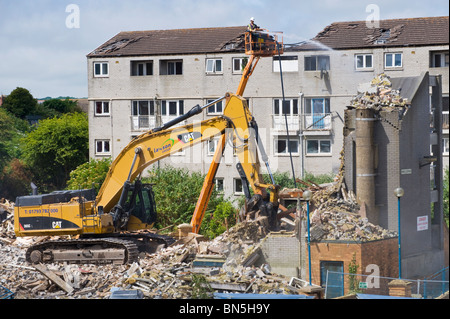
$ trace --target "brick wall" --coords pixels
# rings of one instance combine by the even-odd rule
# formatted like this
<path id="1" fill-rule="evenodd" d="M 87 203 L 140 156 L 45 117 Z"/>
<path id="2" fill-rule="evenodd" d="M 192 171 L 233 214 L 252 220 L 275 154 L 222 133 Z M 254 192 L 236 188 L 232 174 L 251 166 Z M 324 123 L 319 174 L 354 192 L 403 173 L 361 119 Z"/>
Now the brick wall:
<path id="1" fill-rule="evenodd" d="M 343 262 L 344 273 L 349 273 L 349 266 L 355 254 L 356 264 L 359 265 L 357 274 L 371 275 L 373 271 L 365 272 L 367 266 L 373 264 L 377 265 L 380 271 L 378 276 L 385 277 L 391 277 L 396 278 L 398 275 L 398 256 L 397 252 L 398 244 L 397 238 L 388 239 L 362 243 L 346 242 L 311 242 L 311 271 L 313 284 L 321 285 L 325 285 L 325 277 L 321 283 L 320 273 L 321 261 L 338 261 Z M 344 278 L 344 288 L 346 294 L 349 288 L 348 276 Z M 308 253 L 306 249 L 306 256 L 308 259 Z M 308 261 L 306 266 L 308 274 Z M 303 278 L 307 280 L 310 278 Z"/>

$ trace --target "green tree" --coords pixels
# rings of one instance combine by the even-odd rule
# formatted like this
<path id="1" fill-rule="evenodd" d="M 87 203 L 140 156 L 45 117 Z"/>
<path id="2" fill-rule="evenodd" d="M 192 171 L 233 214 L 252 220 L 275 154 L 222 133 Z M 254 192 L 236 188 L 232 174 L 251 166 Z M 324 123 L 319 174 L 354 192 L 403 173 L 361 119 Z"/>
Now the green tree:
<path id="1" fill-rule="evenodd" d="M 98 192 L 105 179 L 110 167 L 111 163 L 111 158 L 106 158 L 102 159 L 93 159 L 79 166 L 70 173 L 70 178 L 67 184 L 67 189 L 72 190 L 82 189 L 86 189 L 90 188 L 94 185 L 95 188 Z"/>
<path id="2" fill-rule="evenodd" d="M 155 198 L 158 214 L 158 227 L 163 228 L 172 225 L 177 225 L 190 222 L 204 181 L 204 175 L 198 172 L 190 172 L 186 169 L 178 168 L 167 166 L 163 168 L 155 168 L 150 171 L 150 177 L 145 179 L 145 182 L 149 182 L 154 184 L 153 189 L 155 194 Z M 217 205 L 224 200 L 221 196 L 217 196 L 217 192 L 213 190 L 205 215 L 209 214 L 214 211 Z"/>
<path id="3" fill-rule="evenodd" d="M 28 90 L 24 88 L 18 87 L 9 94 L 4 100 L 3 107 L 16 117 L 23 119 L 28 115 L 33 114 L 35 111 L 37 106 L 37 102 L 32 95 Z"/>
<path id="4" fill-rule="evenodd" d="M 218 203 L 212 215 L 210 216 L 205 216 L 201 227 L 200 232 L 208 238 L 212 239 L 221 234 L 236 224 L 236 209 L 231 202 L 227 201 L 223 201 Z"/>
<path id="5" fill-rule="evenodd" d="M 88 133 L 88 122 L 87 115 L 83 113 L 73 113 L 64 115 L 60 118 L 47 119 L 40 122 L 39 126 L 27 135 L 23 140 L 23 159 L 32 172 L 37 184 L 41 189 L 46 191 L 65 188 L 67 179 L 68 181 L 71 171 L 80 165 L 88 161 L 88 146 L 89 142 Z"/>
<path id="6" fill-rule="evenodd" d="M 14 134 L 13 124 L 13 120 L 5 110 L 0 108 L 0 172 L 2 172 L 4 167 L 7 163 L 10 158 L 10 147 L 9 142 Z"/>
<path id="7" fill-rule="evenodd" d="M 20 159 L 14 158 L 5 167 L 0 175 L 0 198 L 5 198 L 11 201 L 15 201 L 17 196 L 22 196 L 27 195 L 31 193 L 31 189 L 30 184 L 32 180 L 31 177 L 31 173 L 29 170 Z"/>
<path id="8" fill-rule="evenodd" d="M 81 112 L 81 110 L 76 101 L 71 100 L 67 99 L 49 99 L 38 105 L 36 109 L 36 115 L 40 115 L 45 118 L 49 118 L 57 116 L 61 116 L 61 115 L 66 113 Z"/>

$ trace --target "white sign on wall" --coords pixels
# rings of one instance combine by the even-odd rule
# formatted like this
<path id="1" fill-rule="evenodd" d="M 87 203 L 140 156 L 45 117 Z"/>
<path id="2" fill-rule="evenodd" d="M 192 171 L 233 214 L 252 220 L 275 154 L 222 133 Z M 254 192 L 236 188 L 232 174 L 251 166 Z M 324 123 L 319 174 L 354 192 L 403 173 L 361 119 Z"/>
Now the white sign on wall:
<path id="1" fill-rule="evenodd" d="M 428 216 L 418 216 L 417 219 L 417 231 L 421 231 L 429 229 L 428 228 Z"/>

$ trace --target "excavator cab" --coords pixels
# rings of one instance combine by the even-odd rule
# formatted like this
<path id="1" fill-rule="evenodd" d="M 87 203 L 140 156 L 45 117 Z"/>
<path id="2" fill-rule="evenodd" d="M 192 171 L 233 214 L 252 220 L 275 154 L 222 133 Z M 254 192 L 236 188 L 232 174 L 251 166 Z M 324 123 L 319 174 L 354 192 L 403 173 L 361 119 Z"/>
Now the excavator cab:
<path id="1" fill-rule="evenodd" d="M 267 30 L 259 29 L 256 31 L 249 31 L 245 33 L 245 50 L 247 55 L 252 55 L 258 57 L 268 57 L 283 54 L 283 40 L 282 33 L 278 32 L 268 32 Z"/>
<path id="2" fill-rule="evenodd" d="M 130 230 L 128 231 L 151 228 L 156 221 L 157 215 L 156 207 L 153 190 L 152 189 L 152 184 L 142 184 L 141 180 L 137 180 L 133 183 L 129 183 L 124 186 L 123 194 L 121 200 L 115 208 L 115 213 L 116 227 L 123 230 Z"/>

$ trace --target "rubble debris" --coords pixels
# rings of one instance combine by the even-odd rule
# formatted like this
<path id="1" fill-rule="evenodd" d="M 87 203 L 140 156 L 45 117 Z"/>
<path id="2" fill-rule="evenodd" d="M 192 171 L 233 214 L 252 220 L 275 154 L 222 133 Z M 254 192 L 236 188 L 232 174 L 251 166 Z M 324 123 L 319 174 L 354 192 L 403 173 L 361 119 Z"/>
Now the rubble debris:
<path id="1" fill-rule="evenodd" d="M 289 285 L 290 278 L 271 273 L 269 265 L 254 266 L 254 262 L 259 256 L 261 243 L 267 234 L 257 220 L 238 224 L 211 241 L 206 241 L 197 236 L 193 236 L 184 241 L 180 241 L 153 254 L 146 253 L 136 262 L 130 265 L 109 265 L 53 263 L 44 265 L 30 265 L 25 260 L 25 248 L 36 241 L 42 240 L 42 237 L 13 238 L 13 243 L 0 244 L 0 284 L 15 293 L 15 299 L 88 299 L 129 298 L 139 297 L 157 299 L 193 298 L 193 277 L 200 275 L 205 277 L 209 286 L 216 292 L 275 294 L 273 293 L 294 294 L 300 293 Z"/>
<path id="2" fill-rule="evenodd" d="M 369 83 L 361 84 L 358 89 L 358 94 L 350 101 L 350 108 L 354 108 L 358 109 L 365 108 L 370 108 L 378 111 L 382 109 L 387 110 L 397 107 L 408 107 L 408 101 L 400 95 L 400 90 L 393 89 L 390 77 L 383 73 L 382 73 L 377 76 Z"/>
<path id="3" fill-rule="evenodd" d="M 329 240 L 335 240 L 363 242 L 383 239 L 397 237 L 397 233 L 383 228 L 377 225 L 370 223 L 367 218 L 361 217 L 361 206 L 357 203 L 355 194 L 351 191 L 348 191 L 343 180 L 343 174 L 339 173 L 336 177 L 334 183 L 323 185 L 310 185 L 308 189 L 312 191 L 312 197 L 310 201 L 310 223 L 311 229 L 310 233 L 312 241 Z M 307 212 L 304 206 L 302 211 Z"/>
<path id="4" fill-rule="evenodd" d="M 0 246 L 2 243 L 9 243 L 13 242 L 15 237 L 13 215 L 14 217 L 14 203 L 9 201 L 5 199 L 0 199 Z"/>
<path id="5" fill-rule="evenodd" d="M 259 294 L 302 294 L 319 296 L 318 291 L 299 285 L 297 280 L 273 273 L 267 264 L 256 266 L 262 254 L 261 247 L 268 233 L 264 217 L 239 223 L 209 242 L 201 235 L 190 233 L 170 246 L 152 254 L 142 253 L 138 261 L 130 265 L 109 265 L 53 263 L 45 265 L 46 269 L 39 265 L 30 265 L 25 260 L 26 247 L 49 237 L 34 237 L 16 238 L 14 232 L 13 204 L 7 203 L 6 216 L 0 224 L 0 285 L 13 292 L 15 298 L 38 299 L 101 299 L 125 297 L 137 297 L 157 299 L 188 299 L 196 296 L 194 289 L 195 276 L 203 276 L 212 290 L 216 292 Z M 301 184 L 314 192 L 310 202 L 311 234 L 314 240 L 339 240 L 368 241 L 392 237 L 397 234 L 370 223 L 360 216 L 360 208 L 352 192 L 347 191 L 342 176 L 338 176 L 332 184 L 320 185 L 307 181 Z M 283 211 L 283 218 L 293 218 L 297 223 L 301 213 L 306 214 L 306 209 L 303 205 L 302 211 L 287 209 Z M 296 195 L 291 195 L 287 192 L 287 198 L 297 198 L 300 193 L 296 188 Z"/>

